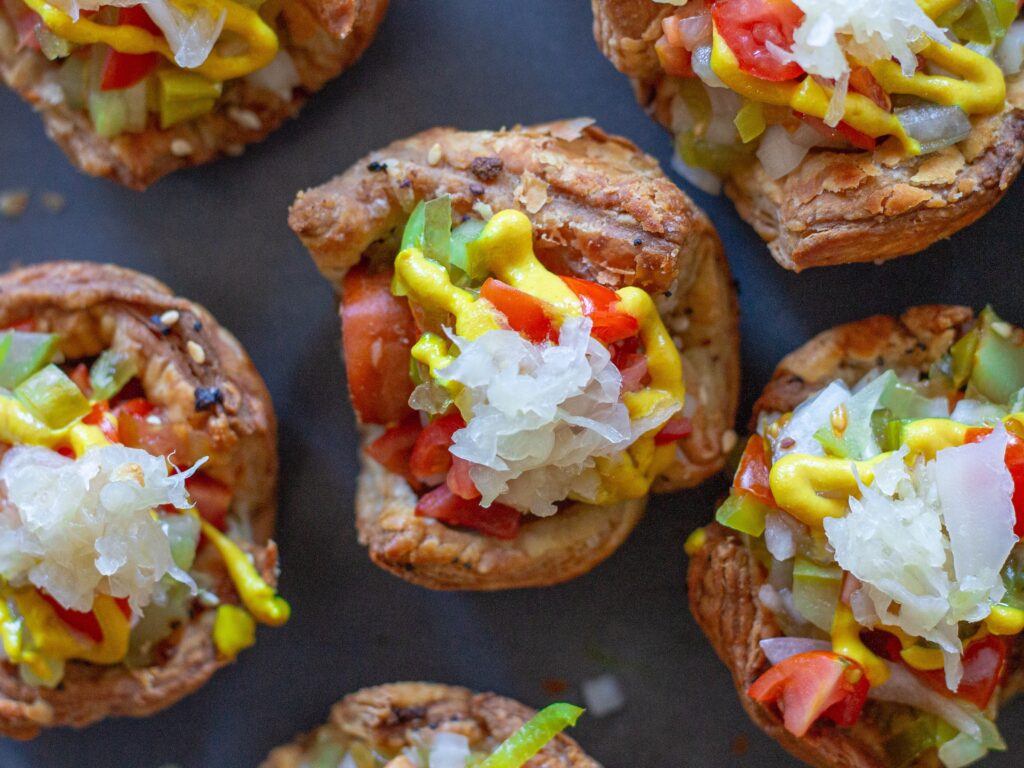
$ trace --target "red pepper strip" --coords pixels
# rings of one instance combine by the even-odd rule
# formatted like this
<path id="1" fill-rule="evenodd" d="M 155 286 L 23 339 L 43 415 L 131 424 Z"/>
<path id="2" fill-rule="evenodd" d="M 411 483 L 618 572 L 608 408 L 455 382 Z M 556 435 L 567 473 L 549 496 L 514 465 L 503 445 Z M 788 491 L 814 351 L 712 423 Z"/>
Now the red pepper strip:
<path id="1" fill-rule="evenodd" d="M 639 332 L 639 324 L 635 317 L 615 308 L 619 301 L 618 295 L 610 289 L 594 282 L 566 276 L 560 277 L 579 299 L 583 313 L 592 320 L 591 335 L 607 346 L 634 336 Z"/>
<path id="2" fill-rule="evenodd" d="M 1005 671 L 1007 658 L 1007 649 L 1005 640 L 999 636 L 989 635 L 968 644 L 963 656 L 963 676 L 957 691 L 953 693 L 946 687 L 944 670 L 924 671 L 912 670 L 932 688 L 941 694 L 970 702 L 982 709 L 987 707 Z"/>
<path id="3" fill-rule="evenodd" d="M 130 88 L 143 80 L 157 67 L 160 57 L 158 53 L 130 54 L 118 52 L 112 48 L 107 53 L 101 74 L 100 89 L 106 91 Z M 156 35 L 163 35 L 162 31 L 151 19 L 142 5 L 118 8 L 118 24 L 137 27 Z"/>
<path id="4" fill-rule="evenodd" d="M 452 465 L 452 456 L 449 451 L 454 433 L 466 425 L 460 414 L 456 412 L 435 419 L 422 430 L 413 446 L 408 465 L 413 475 L 422 482 L 428 483 L 447 473 Z"/>
<path id="5" fill-rule="evenodd" d="M 397 425 L 388 429 L 379 437 L 365 447 L 365 453 L 382 465 L 390 472 L 411 478 L 409 471 L 409 463 L 412 451 L 422 430 L 418 413 L 411 413 Z"/>
<path id="6" fill-rule="evenodd" d="M 787 731 L 798 737 L 803 737 L 818 718 L 825 717 L 844 727 L 852 726 L 858 719 L 867 698 L 869 683 L 863 669 L 856 662 L 828 651 L 818 651 L 795 655 L 773 666 L 752 684 L 746 694 L 761 704 L 778 703 Z"/>
<path id="7" fill-rule="evenodd" d="M 654 441 L 656 446 L 662 446 L 686 438 L 692 433 L 693 429 L 692 423 L 686 416 L 676 416 L 665 424 L 662 428 L 655 436 Z"/>
<path id="8" fill-rule="evenodd" d="M 83 612 L 68 609 L 64 607 L 54 598 L 43 590 L 39 588 L 38 593 L 51 605 L 59 619 L 73 629 L 84 635 L 97 644 L 103 642 L 103 633 L 98 620 L 93 611 Z M 127 620 L 132 615 L 126 598 L 115 598 L 115 603 Z"/>
<path id="9" fill-rule="evenodd" d="M 770 468 L 766 455 L 764 441 L 760 435 L 754 434 L 748 441 L 740 462 L 733 484 L 734 490 L 740 493 L 746 494 L 771 507 L 777 508 L 770 486 L 769 478 Z"/>
<path id="10" fill-rule="evenodd" d="M 483 284 L 480 290 L 480 296 L 488 301 L 500 312 L 504 315 L 511 329 L 516 331 L 534 343 L 556 340 L 557 336 L 554 325 L 547 313 L 545 303 L 530 294 L 493 278 L 488 278 Z"/>
<path id="11" fill-rule="evenodd" d="M 1005 454 L 1005 462 L 1013 480 L 1014 485 L 1013 502 L 1016 518 L 1014 529 L 1015 534 L 1019 537 L 1024 538 L 1024 440 L 1012 432 L 1008 436 L 1008 441 Z M 969 428 L 966 433 L 965 443 L 978 443 L 992 432 L 992 428 Z"/>
<path id="12" fill-rule="evenodd" d="M 477 501 L 464 499 L 454 494 L 446 485 L 442 485 L 421 497 L 416 507 L 416 516 L 432 518 L 447 524 L 471 528 L 491 537 L 504 540 L 512 540 L 517 536 L 523 515 L 517 510 L 498 503 L 492 503 L 490 507 L 484 508 Z"/>

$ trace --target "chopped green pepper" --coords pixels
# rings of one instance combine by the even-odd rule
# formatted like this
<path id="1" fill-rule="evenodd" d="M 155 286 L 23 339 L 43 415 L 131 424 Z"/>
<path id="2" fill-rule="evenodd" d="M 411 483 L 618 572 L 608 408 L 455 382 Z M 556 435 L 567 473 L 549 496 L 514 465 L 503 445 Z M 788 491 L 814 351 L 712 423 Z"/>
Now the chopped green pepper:
<path id="1" fill-rule="evenodd" d="M 836 566 L 824 566 L 803 557 L 797 557 L 794 562 L 793 581 L 793 596 L 795 608 L 812 624 L 825 632 L 830 632 L 840 596 L 843 570 Z"/>
<path id="2" fill-rule="evenodd" d="M 400 250 L 404 250 L 411 247 L 421 247 L 422 245 L 425 222 L 425 203 L 421 201 L 417 204 L 406 223 L 403 233 Z"/>
<path id="3" fill-rule="evenodd" d="M 429 201 L 424 206 L 423 253 L 427 257 L 447 268 L 449 264 L 451 245 L 452 209 L 450 196 L 446 195 Z"/>
<path id="4" fill-rule="evenodd" d="M 748 494 L 732 493 L 717 511 L 716 520 L 724 526 L 755 537 L 759 537 L 764 533 L 766 517 L 770 509 L 766 506 Z"/>
<path id="5" fill-rule="evenodd" d="M 555 703 L 544 708 L 522 726 L 499 746 L 491 755 L 480 764 L 479 768 L 519 768 L 523 765 L 568 726 L 575 725 L 580 715 L 585 711 L 581 708 L 567 703 Z"/>
<path id="6" fill-rule="evenodd" d="M 985 45 L 991 45 L 997 43 L 1005 36 L 1006 32 L 1017 16 L 1018 9 L 1016 0 L 977 0 L 977 2 L 964 13 L 951 26 L 953 32 L 962 40 Z"/>
<path id="7" fill-rule="evenodd" d="M 16 331 L 9 331 L 3 334 L 4 341 L 0 341 L 0 386 L 11 390 L 49 362 L 55 354 L 60 337 L 56 334 L 51 334 Z"/>
<path id="8" fill-rule="evenodd" d="M 973 391 L 996 403 L 1007 403 L 1024 384 L 1024 347 L 1014 342 L 1010 334 L 1012 327 L 1000 319 L 989 306 L 981 314 L 981 324 L 978 329 L 978 340 L 969 382 L 969 394 Z"/>
<path id="9" fill-rule="evenodd" d="M 107 400 L 115 396 L 137 373 L 135 364 L 130 357 L 123 353 L 119 353 L 108 349 L 103 352 L 94 362 L 90 370 L 90 378 L 94 400 Z"/>
<path id="10" fill-rule="evenodd" d="M 919 757 L 928 750 L 934 750 L 957 735 L 956 729 L 937 717 L 922 713 L 908 725 L 898 730 L 885 741 L 884 748 L 891 759 L 894 768 L 902 768 L 915 764 Z"/>
<path id="11" fill-rule="evenodd" d="M 39 418 L 52 429 L 59 429 L 89 413 L 91 406 L 76 384 L 56 365 L 50 364 L 21 383 L 15 390 L 15 395 Z"/>

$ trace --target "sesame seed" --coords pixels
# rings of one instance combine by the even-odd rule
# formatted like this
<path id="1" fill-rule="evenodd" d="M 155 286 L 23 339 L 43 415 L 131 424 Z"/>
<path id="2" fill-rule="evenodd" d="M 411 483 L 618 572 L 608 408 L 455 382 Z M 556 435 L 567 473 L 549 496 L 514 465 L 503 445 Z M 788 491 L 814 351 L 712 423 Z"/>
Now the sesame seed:
<path id="1" fill-rule="evenodd" d="M 371 161 L 367 166 L 367 170 L 371 172 L 381 172 L 387 170 L 387 164 L 379 161 Z"/>
<path id="2" fill-rule="evenodd" d="M 435 166 L 440 162 L 442 155 L 442 149 L 440 143 L 435 143 L 430 149 L 427 156 L 428 165 Z"/>
<path id="3" fill-rule="evenodd" d="M 722 453 L 729 453 L 736 445 L 738 441 L 738 437 L 735 431 L 731 429 L 729 429 L 722 433 L 721 440 Z"/>
<path id="4" fill-rule="evenodd" d="M 166 311 L 159 316 L 160 323 L 165 326 L 170 327 L 176 324 L 180 318 L 179 311 L 171 309 Z"/>
<path id="5" fill-rule="evenodd" d="M 193 145 L 188 141 L 181 138 L 175 138 L 170 145 L 171 154 L 177 157 L 185 157 L 193 153 Z"/>
<path id="6" fill-rule="evenodd" d="M 228 110 L 228 115 L 231 120 L 244 129 L 252 131 L 259 131 L 262 127 L 262 122 L 257 114 L 251 110 L 241 108 L 232 106 Z"/>
<path id="7" fill-rule="evenodd" d="M 195 363 L 202 365 L 206 360 L 206 354 L 204 348 L 194 341 L 193 340 L 189 340 L 186 345 L 188 353 Z"/>

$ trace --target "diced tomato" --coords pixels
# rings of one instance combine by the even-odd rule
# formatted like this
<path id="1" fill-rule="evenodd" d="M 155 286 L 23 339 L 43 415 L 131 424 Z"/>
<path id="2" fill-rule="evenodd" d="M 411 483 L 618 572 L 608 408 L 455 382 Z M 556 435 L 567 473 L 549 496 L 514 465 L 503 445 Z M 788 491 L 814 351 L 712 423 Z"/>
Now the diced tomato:
<path id="1" fill-rule="evenodd" d="M 656 435 L 654 441 L 657 446 L 665 445 L 685 438 L 689 436 L 693 430 L 692 422 L 686 416 L 678 415 L 668 421 Z"/>
<path id="2" fill-rule="evenodd" d="M 860 636 L 865 645 L 875 654 L 891 662 L 899 661 L 901 657 L 902 646 L 899 640 L 895 635 L 880 629 L 873 629 L 862 632 Z"/>
<path id="3" fill-rule="evenodd" d="M 409 469 L 416 478 L 423 482 L 428 483 L 447 473 L 452 465 L 452 457 L 449 451 L 454 433 L 466 425 L 460 413 L 456 412 L 435 419 L 422 430 L 413 446 L 409 462 Z"/>
<path id="4" fill-rule="evenodd" d="M 39 590 L 39 594 L 49 603 L 60 620 L 76 631 L 84 635 L 97 644 L 103 642 L 103 632 L 95 613 L 91 611 L 85 612 L 76 611 L 65 608 L 54 598 L 43 590 Z M 125 618 L 130 618 L 131 611 L 126 598 L 116 598 L 115 602 Z"/>
<path id="5" fill-rule="evenodd" d="M 130 88 L 143 80 L 157 67 L 160 57 L 159 53 L 130 54 L 122 53 L 111 48 L 107 53 L 101 74 L 100 87 L 102 91 L 116 90 Z M 142 5 L 118 8 L 118 24 L 124 26 L 134 26 L 156 35 L 162 35 L 160 28 L 152 21 Z"/>
<path id="6" fill-rule="evenodd" d="M 26 332 L 33 332 L 35 328 L 35 324 L 33 320 L 26 320 L 10 325 L 4 326 L 3 330 L 10 330 Z"/>
<path id="7" fill-rule="evenodd" d="M 390 288 L 393 274 L 390 270 L 372 273 L 366 265 L 360 264 L 347 273 L 343 282 L 341 314 L 343 331 L 343 347 L 350 394 L 354 409 L 362 422 L 387 425 L 398 422 L 411 411 L 407 401 L 414 387 L 409 372 L 411 349 L 419 335 L 407 300 L 391 295 Z"/>
<path id="8" fill-rule="evenodd" d="M 798 737 L 803 737 L 815 721 L 824 716 L 842 726 L 852 726 L 859 717 L 867 697 L 869 683 L 863 669 L 856 662 L 828 651 L 817 651 L 795 655 L 773 666 L 752 684 L 746 693 L 754 700 L 763 704 L 777 703 L 788 731 Z"/>
<path id="9" fill-rule="evenodd" d="M 695 73 L 692 66 L 692 52 L 681 46 L 672 45 L 664 35 L 655 43 L 655 50 L 659 61 L 665 73 L 671 76 L 685 78 L 694 77 Z"/>
<path id="10" fill-rule="evenodd" d="M 640 341 L 638 337 L 632 337 L 616 343 L 609 346 L 609 351 L 611 355 L 611 362 L 621 371 L 626 370 L 630 365 L 632 361 L 632 355 L 638 354 L 640 349 Z"/>
<path id="11" fill-rule="evenodd" d="M 91 396 L 92 391 L 89 373 L 89 368 L 84 363 L 80 363 L 70 372 L 69 376 L 87 398 Z"/>
<path id="12" fill-rule="evenodd" d="M 470 471 L 474 464 L 460 457 L 452 456 L 452 463 L 446 478 L 446 483 L 449 489 L 456 495 L 464 499 L 471 500 L 479 499 L 481 495 L 470 475 Z"/>
<path id="13" fill-rule="evenodd" d="M 70 446 L 64 445 L 56 448 L 56 452 L 61 455 L 67 458 L 74 459 L 75 457 L 75 452 Z"/>
<path id="14" fill-rule="evenodd" d="M 1024 538 L 1024 439 L 1011 432 L 1008 435 L 1008 442 L 1005 454 L 1005 462 L 1014 483 L 1013 504 L 1016 517 L 1014 532 L 1019 538 Z M 992 428 L 969 428 L 966 434 L 965 443 L 977 443 L 992 432 Z"/>
<path id="15" fill-rule="evenodd" d="M 590 318 L 593 324 L 591 334 L 607 346 L 634 336 L 639 332 L 639 324 L 635 317 L 616 309 L 619 299 L 618 295 L 611 289 L 594 282 L 566 276 L 560 277 L 578 297 L 584 314 Z"/>
<path id="16" fill-rule="evenodd" d="M 409 464 L 412 451 L 422 430 L 418 414 L 411 413 L 398 424 L 388 429 L 380 436 L 365 447 L 365 453 L 386 468 L 390 472 L 404 476 L 409 476 Z"/>
<path id="17" fill-rule="evenodd" d="M 963 656 L 963 677 L 955 694 L 950 692 L 946 686 L 944 670 L 924 671 L 913 671 L 932 688 L 943 695 L 955 697 L 970 702 L 982 709 L 987 707 L 1004 673 L 1007 657 L 1007 646 L 1003 638 L 992 635 L 968 643 Z"/>
<path id="18" fill-rule="evenodd" d="M 792 0 L 717 0 L 711 10 L 716 29 L 736 57 L 741 70 L 758 78 L 771 81 L 784 81 L 796 78 L 803 74 L 803 69 L 794 62 L 782 62 L 768 47 L 769 41 L 783 50 L 791 50 L 794 40 L 794 32 L 804 18 L 804 14 Z"/>
<path id="19" fill-rule="evenodd" d="M 113 409 L 117 422 L 120 441 L 126 446 L 140 448 L 153 455 L 166 456 L 178 450 L 178 442 L 173 426 L 165 417 L 162 411 L 154 407 L 149 401 L 142 397 L 122 402 Z"/>
<path id="20" fill-rule="evenodd" d="M 528 293 L 493 278 L 488 278 L 483 284 L 480 290 L 480 296 L 488 301 L 500 312 L 504 315 L 510 327 L 534 343 L 556 340 L 557 336 L 554 326 L 549 316 L 544 302 Z"/>
<path id="21" fill-rule="evenodd" d="M 494 502 L 487 508 L 482 507 L 477 501 L 464 499 L 453 493 L 446 485 L 442 485 L 421 497 L 416 507 L 416 516 L 428 517 L 448 524 L 472 528 L 488 536 L 505 540 L 514 539 L 518 533 L 522 516 L 520 512 L 510 507 Z"/>
<path id="22" fill-rule="evenodd" d="M 855 129 L 847 123 L 842 121 L 834 128 L 830 127 L 821 119 L 801 113 L 794 113 L 799 118 L 826 138 L 835 141 L 846 140 L 856 148 L 868 151 L 874 150 L 877 145 L 877 139 Z"/>
<path id="23" fill-rule="evenodd" d="M 733 484 L 734 490 L 753 497 L 762 503 L 772 507 L 777 507 L 769 482 L 770 468 L 765 451 L 764 440 L 760 435 L 754 434 L 748 441 L 741 459 Z"/>
<path id="24" fill-rule="evenodd" d="M 619 360 L 619 367 L 622 378 L 622 392 L 633 392 L 641 390 L 648 375 L 647 358 L 642 354 L 635 352 L 622 356 Z"/>
<path id="25" fill-rule="evenodd" d="M 17 49 L 29 48 L 35 50 L 42 50 L 35 33 L 36 26 L 42 22 L 41 17 L 34 11 L 24 8 L 13 17 L 18 38 Z"/>
<path id="26" fill-rule="evenodd" d="M 887 112 L 891 111 L 892 103 L 888 93 L 882 87 L 868 68 L 863 66 L 857 66 L 851 70 L 849 89 L 867 97 L 878 106 Z"/>
<path id="27" fill-rule="evenodd" d="M 186 480 L 186 487 L 201 517 L 215 527 L 222 531 L 226 530 L 226 522 L 233 494 L 231 488 L 201 472 L 193 475 Z"/>
<path id="28" fill-rule="evenodd" d="M 83 423 L 99 427 L 106 438 L 112 442 L 117 443 L 121 442 L 119 432 L 118 418 L 112 416 L 107 401 L 100 401 L 93 404 L 91 411 L 82 419 Z"/>

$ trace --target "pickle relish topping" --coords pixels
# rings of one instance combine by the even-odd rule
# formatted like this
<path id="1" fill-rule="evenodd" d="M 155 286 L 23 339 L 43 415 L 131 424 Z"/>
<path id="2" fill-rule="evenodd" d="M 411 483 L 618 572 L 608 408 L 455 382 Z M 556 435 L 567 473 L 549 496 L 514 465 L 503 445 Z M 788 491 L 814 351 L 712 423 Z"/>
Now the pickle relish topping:
<path id="1" fill-rule="evenodd" d="M 218 652 L 230 657 L 254 642 L 254 620 L 276 625 L 287 621 L 288 607 L 259 576 L 247 555 L 221 531 L 230 524 L 232 488 L 202 472 L 209 456 L 191 456 L 196 446 L 210 443 L 205 436 L 188 437 L 187 428 L 170 422 L 163 410 L 143 397 L 131 357 L 106 349 L 90 364 L 62 360 L 58 335 L 12 330 L 0 332 L 0 593 L 0 642 L 3 658 L 17 666 L 23 679 L 31 685 L 51 687 L 60 684 L 68 660 L 104 665 L 148 666 L 157 648 L 194 613 L 197 596 L 216 606 L 213 576 L 195 562 L 202 546 L 213 546 L 224 563 L 244 607 L 219 604 L 212 630 Z M 193 465 L 183 472 L 170 459 L 176 454 Z"/>
<path id="2" fill-rule="evenodd" d="M 812 148 L 872 150 L 889 138 L 895 155 L 914 156 L 946 149 L 965 139 L 971 130 L 971 117 L 999 113 L 1004 107 L 1007 76 L 1019 74 L 1024 46 L 1024 23 L 1016 20 L 1021 6 L 1017 0 L 761 0 L 688 0 L 663 21 L 663 34 L 655 46 L 662 68 L 674 80 L 671 113 L 680 170 L 702 189 L 717 191 L 720 177 L 756 154 L 770 179 L 781 179 L 797 167 Z"/>
<path id="3" fill-rule="evenodd" d="M 784 636 L 761 643 L 772 666 L 747 693 L 765 706 L 779 703 L 788 730 L 802 737 L 820 717 L 851 727 L 868 698 L 910 705 L 919 713 L 916 722 L 893 721 L 886 748 L 901 765 L 933 748 L 946 768 L 966 765 L 992 749 L 1006 749 L 991 718 L 1008 659 L 1008 640 L 1024 630 L 1024 581 L 1020 581 L 1024 527 L 1024 335 L 986 309 L 977 322 L 924 377 L 917 371 L 875 370 L 851 388 L 839 380 L 821 389 L 791 413 L 762 413 L 757 430 L 747 445 L 729 497 L 716 514 L 719 522 L 745 534 L 769 570 L 758 599 L 772 612 Z M 703 547 L 702 537 L 692 537 L 687 547 L 694 553 Z"/>
<path id="4" fill-rule="evenodd" d="M 393 472 L 405 475 L 421 494 L 416 513 L 501 538 L 515 538 L 523 514 L 550 516 L 567 500 L 607 505 L 646 496 L 654 479 L 675 460 L 677 441 L 691 432 L 685 415 L 681 357 L 650 295 L 636 286 L 612 290 L 589 280 L 553 274 L 534 255 L 532 225 L 523 213 L 506 209 L 483 221 L 470 218 L 452 229 L 451 199 L 445 197 L 420 204 L 412 213 L 394 264 L 356 267 L 345 278 L 343 309 L 346 361 L 353 403 L 363 422 L 381 424 L 389 428 L 366 448 L 369 456 Z M 411 383 L 393 375 L 399 365 L 410 369 Z"/>

